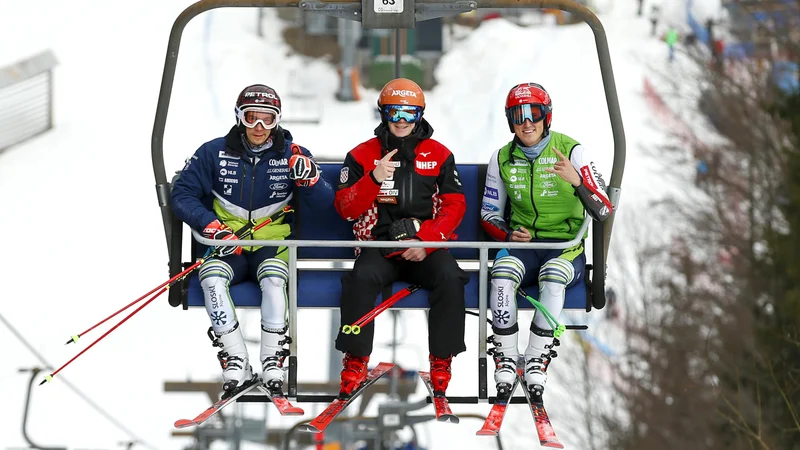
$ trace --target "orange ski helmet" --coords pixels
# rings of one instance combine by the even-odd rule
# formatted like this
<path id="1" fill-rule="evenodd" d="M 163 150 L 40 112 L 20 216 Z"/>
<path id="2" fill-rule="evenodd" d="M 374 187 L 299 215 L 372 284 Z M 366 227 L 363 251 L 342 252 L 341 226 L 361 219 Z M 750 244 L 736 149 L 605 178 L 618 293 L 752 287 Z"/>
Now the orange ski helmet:
<path id="1" fill-rule="evenodd" d="M 423 91 L 414 81 L 404 78 L 398 78 L 388 82 L 381 90 L 378 101 L 378 106 L 382 107 L 386 105 L 400 105 L 417 106 L 423 108 L 425 107 L 425 99 Z"/>

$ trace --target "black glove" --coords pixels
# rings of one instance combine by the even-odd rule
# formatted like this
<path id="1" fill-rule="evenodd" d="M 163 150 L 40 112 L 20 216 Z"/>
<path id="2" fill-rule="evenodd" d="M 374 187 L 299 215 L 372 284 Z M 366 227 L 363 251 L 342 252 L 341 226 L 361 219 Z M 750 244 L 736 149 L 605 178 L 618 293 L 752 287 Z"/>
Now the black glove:
<path id="1" fill-rule="evenodd" d="M 415 218 L 408 218 L 395 221 L 389 226 L 389 239 L 395 241 L 414 239 L 422 222 Z M 384 257 L 389 258 L 397 257 L 404 252 L 407 248 L 380 248 L 381 252 Z"/>

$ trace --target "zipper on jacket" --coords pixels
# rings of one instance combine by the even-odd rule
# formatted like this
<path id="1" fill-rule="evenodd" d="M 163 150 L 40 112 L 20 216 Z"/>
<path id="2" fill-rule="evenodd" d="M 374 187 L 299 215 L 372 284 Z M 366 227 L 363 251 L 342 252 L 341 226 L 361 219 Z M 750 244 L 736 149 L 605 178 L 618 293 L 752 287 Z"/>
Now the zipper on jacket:
<path id="1" fill-rule="evenodd" d="M 243 158 L 242 159 L 242 165 L 241 181 L 242 183 L 240 189 L 240 202 L 243 201 L 244 183 L 244 182 L 246 178 L 246 164 Z"/>
<path id="2" fill-rule="evenodd" d="M 533 236 L 534 240 L 537 237 L 536 234 L 537 233 L 536 222 L 538 218 L 538 211 L 535 204 L 534 181 L 535 159 L 529 163 L 530 171 L 530 197 L 535 216 L 532 224 L 533 230 Z"/>
<path id="3" fill-rule="evenodd" d="M 248 210 L 248 222 L 252 221 L 252 206 L 254 194 L 254 190 L 256 174 L 255 165 L 254 163 L 253 173 L 251 179 L 251 187 L 249 203 Z M 250 240 L 254 239 L 253 234 L 255 233 L 250 233 Z"/>

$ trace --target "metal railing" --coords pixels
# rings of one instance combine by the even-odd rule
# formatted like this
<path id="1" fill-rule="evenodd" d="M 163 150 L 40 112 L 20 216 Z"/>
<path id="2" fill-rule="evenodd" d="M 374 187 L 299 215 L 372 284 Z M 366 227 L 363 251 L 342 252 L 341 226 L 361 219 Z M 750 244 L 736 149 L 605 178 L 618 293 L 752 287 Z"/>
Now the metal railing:
<path id="1" fill-rule="evenodd" d="M 403 241 L 401 246 L 411 248 L 466 248 L 479 250 L 478 279 L 478 313 L 479 321 L 478 344 L 479 360 L 484 361 L 487 355 L 487 324 L 489 249 L 566 249 L 579 245 L 583 240 L 592 221 L 586 214 L 584 220 L 574 239 L 562 242 L 494 242 L 472 241 L 444 241 L 440 242 L 420 241 Z M 289 350 L 292 356 L 297 354 L 297 334 L 298 288 L 297 284 L 298 258 L 297 251 L 299 247 L 339 247 L 389 248 L 398 246 L 398 241 L 355 241 L 309 240 L 215 240 L 206 238 L 193 229 L 191 234 L 199 243 L 210 246 L 258 246 L 277 247 L 284 246 L 288 248 L 288 264 L 289 268 L 288 297 L 289 334 L 292 339 Z M 296 359 L 290 363 L 290 370 L 296 370 Z M 479 398 L 485 398 L 479 391 Z"/>
<path id="2" fill-rule="evenodd" d="M 52 70 L 57 64 L 56 57 L 48 50 L 29 58 L 0 69 L 0 151 L 25 141 L 53 127 L 53 81 Z"/>

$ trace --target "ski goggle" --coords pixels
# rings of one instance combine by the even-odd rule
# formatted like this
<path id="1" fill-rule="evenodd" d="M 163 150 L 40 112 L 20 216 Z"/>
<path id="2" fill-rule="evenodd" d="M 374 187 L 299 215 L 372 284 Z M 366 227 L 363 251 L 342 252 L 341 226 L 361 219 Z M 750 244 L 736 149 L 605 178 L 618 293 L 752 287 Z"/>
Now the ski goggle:
<path id="1" fill-rule="evenodd" d="M 409 123 L 415 123 L 420 120 L 423 112 L 423 108 L 418 106 L 402 105 L 384 105 L 382 111 L 383 115 L 387 121 L 394 123 L 404 120 Z"/>
<path id="2" fill-rule="evenodd" d="M 280 120 L 280 114 L 271 108 L 255 107 L 251 107 L 237 111 L 237 116 L 243 125 L 249 128 L 254 128 L 260 123 L 264 129 L 271 129 L 275 127 Z"/>
<path id="3" fill-rule="evenodd" d="M 516 125 L 522 125 L 527 119 L 534 123 L 544 120 L 548 112 L 545 106 L 540 104 L 523 104 L 511 107 L 507 112 L 507 116 L 512 123 Z"/>

